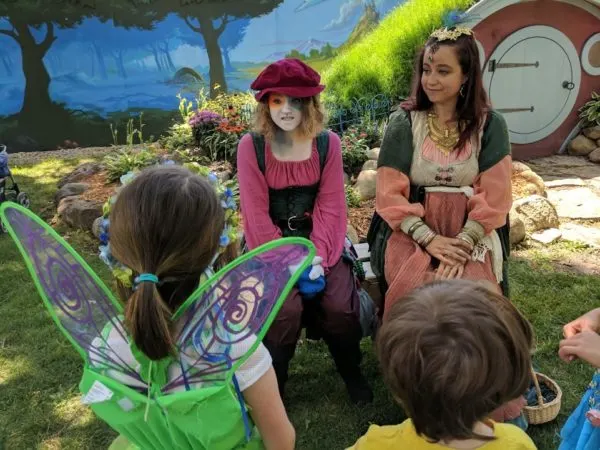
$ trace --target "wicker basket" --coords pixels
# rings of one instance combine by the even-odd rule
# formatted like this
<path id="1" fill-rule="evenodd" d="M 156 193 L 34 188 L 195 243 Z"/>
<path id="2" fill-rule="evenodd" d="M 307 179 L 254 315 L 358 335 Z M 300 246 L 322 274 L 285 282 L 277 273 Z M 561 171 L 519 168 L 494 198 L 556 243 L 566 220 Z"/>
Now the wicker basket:
<path id="1" fill-rule="evenodd" d="M 534 383 L 538 399 L 538 405 L 534 406 L 524 406 L 524 413 L 527 419 L 530 424 L 541 424 L 549 422 L 555 419 L 558 415 L 561 407 L 562 391 L 556 382 L 542 373 L 538 373 L 531 369 L 532 376 Z M 544 403 L 539 385 L 539 381 L 543 381 L 556 395 L 555 399 L 548 403 Z"/>

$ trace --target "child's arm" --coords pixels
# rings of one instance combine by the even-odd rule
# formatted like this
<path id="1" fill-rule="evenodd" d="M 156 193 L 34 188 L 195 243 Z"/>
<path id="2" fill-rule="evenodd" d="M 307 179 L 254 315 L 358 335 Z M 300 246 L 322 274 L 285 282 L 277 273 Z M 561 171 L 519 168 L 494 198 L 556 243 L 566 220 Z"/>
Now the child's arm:
<path id="1" fill-rule="evenodd" d="M 569 338 L 562 340 L 559 345 L 559 354 L 560 358 L 567 362 L 571 361 L 576 357 L 584 360 L 596 368 L 600 368 L 600 336 L 594 331 L 585 330 Z"/>
<path id="2" fill-rule="evenodd" d="M 570 338 L 579 333 L 585 331 L 589 331 L 600 332 L 600 308 L 596 308 L 581 316 L 575 320 L 569 323 L 563 327 L 563 331 L 565 338 Z"/>
<path id="3" fill-rule="evenodd" d="M 268 371 L 253 384 L 243 391 L 244 398 L 249 406 L 251 416 L 259 431 L 267 450 L 275 449 L 280 450 L 293 450 L 295 445 L 295 430 L 289 420 L 279 393 L 277 381 L 274 370 L 271 366 Z"/>

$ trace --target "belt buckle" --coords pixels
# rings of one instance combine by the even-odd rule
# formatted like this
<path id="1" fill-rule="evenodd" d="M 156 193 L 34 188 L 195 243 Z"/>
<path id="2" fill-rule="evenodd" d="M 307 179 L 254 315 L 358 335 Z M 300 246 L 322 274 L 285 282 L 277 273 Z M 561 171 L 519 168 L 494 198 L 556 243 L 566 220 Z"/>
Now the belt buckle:
<path id="1" fill-rule="evenodd" d="M 288 218 L 287 222 L 288 228 L 291 231 L 295 231 L 298 229 L 292 227 L 291 222 L 292 220 L 297 218 L 298 217 L 294 215 L 294 216 Z"/>

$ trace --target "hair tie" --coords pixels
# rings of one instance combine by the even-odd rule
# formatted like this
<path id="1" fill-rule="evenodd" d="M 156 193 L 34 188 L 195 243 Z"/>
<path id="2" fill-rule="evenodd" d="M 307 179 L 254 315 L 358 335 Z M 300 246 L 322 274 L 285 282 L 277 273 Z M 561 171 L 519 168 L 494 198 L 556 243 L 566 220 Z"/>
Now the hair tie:
<path id="1" fill-rule="evenodd" d="M 134 289 L 138 287 L 136 286 L 143 282 L 150 282 L 154 284 L 156 284 L 160 281 L 156 275 L 149 273 L 143 273 L 134 278 Z"/>

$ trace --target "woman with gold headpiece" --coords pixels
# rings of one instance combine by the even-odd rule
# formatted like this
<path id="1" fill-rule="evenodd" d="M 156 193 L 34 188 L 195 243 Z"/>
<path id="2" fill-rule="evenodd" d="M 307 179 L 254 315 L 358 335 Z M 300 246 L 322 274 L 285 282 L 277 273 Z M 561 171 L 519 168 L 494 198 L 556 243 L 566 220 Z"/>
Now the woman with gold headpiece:
<path id="1" fill-rule="evenodd" d="M 434 31 L 418 56 L 412 95 L 391 115 L 383 140 L 378 161 L 376 211 L 370 234 L 380 234 L 371 250 L 380 255 L 382 269 L 380 281 L 388 286 L 385 297 L 384 320 L 391 306 L 414 288 L 433 280 L 461 278 L 482 281 L 493 289 L 507 295 L 506 264 L 508 236 L 507 217 L 512 204 L 511 185 L 511 151 L 506 123 L 502 116 L 492 109 L 483 86 L 479 54 L 472 30 L 464 27 L 453 27 Z M 495 420 L 520 416 L 521 402 L 495 416 Z M 381 229 L 386 229 L 385 238 L 381 238 Z"/>

